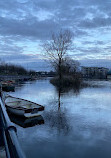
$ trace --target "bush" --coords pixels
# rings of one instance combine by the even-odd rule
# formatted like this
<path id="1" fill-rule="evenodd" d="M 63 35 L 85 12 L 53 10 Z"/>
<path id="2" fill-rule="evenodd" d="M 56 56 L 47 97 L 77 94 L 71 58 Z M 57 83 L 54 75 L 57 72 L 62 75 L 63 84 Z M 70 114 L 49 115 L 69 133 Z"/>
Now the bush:
<path id="1" fill-rule="evenodd" d="M 79 78 L 75 76 L 63 76 L 61 80 L 59 80 L 59 77 L 52 78 L 50 81 L 52 84 L 58 87 L 70 87 L 68 86 L 73 87 L 80 87 L 82 83 L 82 80 Z"/>

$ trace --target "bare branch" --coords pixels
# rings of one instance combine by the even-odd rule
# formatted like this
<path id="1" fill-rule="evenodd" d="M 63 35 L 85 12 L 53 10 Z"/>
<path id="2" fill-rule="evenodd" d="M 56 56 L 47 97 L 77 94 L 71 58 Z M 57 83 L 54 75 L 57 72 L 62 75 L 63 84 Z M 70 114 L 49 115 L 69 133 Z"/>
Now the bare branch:
<path id="1" fill-rule="evenodd" d="M 61 68 L 62 62 L 65 58 L 67 54 L 68 49 L 69 50 L 72 43 L 72 32 L 68 30 L 62 31 L 62 30 L 56 34 L 54 32 L 52 35 L 52 40 L 49 41 L 43 45 L 44 50 L 46 54 L 46 55 L 50 60 L 55 69 L 57 69 L 58 66 L 59 72 L 60 77 L 61 75 Z"/>

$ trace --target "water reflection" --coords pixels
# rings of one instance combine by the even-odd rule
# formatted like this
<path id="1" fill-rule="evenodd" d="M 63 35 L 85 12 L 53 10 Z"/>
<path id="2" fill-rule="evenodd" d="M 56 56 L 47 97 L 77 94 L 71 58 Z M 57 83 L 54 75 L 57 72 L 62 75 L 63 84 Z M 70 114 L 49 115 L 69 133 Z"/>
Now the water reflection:
<path id="1" fill-rule="evenodd" d="M 37 125 L 44 124 L 44 120 L 42 116 L 41 115 L 36 117 L 28 118 L 23 118 L 15 115 L 9 114 L 9 116 L 12 122 L 24 128 L 31 127 Z"/>
<path id="2" fill-rule="evenodd" d="M 70 123 L 68 120 L 67 115 L 66 117 L 66 113 L 65 109 L 64 111 L 62 111 L 61 106 L 62 102 L 61 104 L 61 95 L 63 94 L 64 90 L 65 90 L 68 92 L 68 89 L 64 88 L 66 89 L 63 88 L 65 87 L 61 87 L 56 89 L 57 91 L 58 98 L 56 102 L 56 100 L 52 100 L 54 101 L 50 103 L 53 104 L 55 104 L 55 107 L 52 108 L 54 109 L 50 109 L 50 111 L 45 112 L 45 120 L 49 125 L 51 128 L 56 128 L 57 132 L 59 133 L 63 132 L 64 134 L 68 134 L 68 132 L 69 132 L 71 128 Z M 57 105 L 57 108 L 54 108 L 56 107 Z"/>
<path id="3" fill-rule="evenodd" d="M 58 112 L 60 110 L 61 102 L 61 96 L 64 96 L 64 93 L 66 95 L 70 95 L 71 92 L 71 96 L 73 93 L 74 95 L 77 96 L 79 95 L 82 88 L 83 87 L 78 86 L 72 87 L 68 86 L 70 87 L 66 87 L 60 86 L 61 87 L 56 87 L 56 92 L 58 95 Z"/>
<path id="4" fill-rule="evenodd" d="M 82 87 L 78 86 L 79 87 L 56 87 L 56 92 L 57 90 L 58 96 L 62 95 L 61 96 L 65 94 L 68 95 L 69 92 L 70 94 L 70 92 L 74 94 L 75 96 L 79 95 L 81 90 L 82 90 Z"/>
<path id="5" fill-rule="evenodd" d="M 57 133 L 59 134 L 64 133 L 62 134 L 66 135 L 70 132 L 71 128 L 71 126 L 69 120 L 68 120 L 66 115 L 65 112 L 63 112 L 59 110 L 60 111 L 50 110 L 49 112 L 45 112 L 44 117 L 45 117 L 45 121 L 50 128 L 52 129 L 56 129 Z"/>
<path id="6" fill-rule="evenodd" d="M 97 85 L 101 85 L 98 87 L 90 87 L 79 89 L 73 90 L 57 90 L 54 86 L 50 84 L 48 79 L 46 80 L 39 80 L 32 84 L 28 83 L 23 86 L 22 89 L 16 89 L 16 92 L 13 93 L 14 96 L 19 97 L 25 98 L 43 105 L 45 105 L 45 110 L 43 114 L 44 119 L 45 123 L 39 126 L 35 126 L 28 128 L 22 128 L 18 126 L 18 136 L 21 143 L 22 147 L 26 154 L 27 158 L 53 158 L 75 158 L 110 158 L 111 156 L 111 112 L 111 89 L 110 82 L 96 82 Z"/>

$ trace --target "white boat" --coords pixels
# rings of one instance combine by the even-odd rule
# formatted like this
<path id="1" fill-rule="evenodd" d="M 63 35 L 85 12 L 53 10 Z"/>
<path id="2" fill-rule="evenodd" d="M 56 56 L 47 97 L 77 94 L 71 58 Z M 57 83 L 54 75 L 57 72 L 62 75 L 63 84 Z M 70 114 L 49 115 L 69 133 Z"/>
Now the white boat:
<path id="1" fill-rule="evenodd" d="M 10 96 L 6 96 L 5 99 L 5 105 L 7 109 L 7 111 L 19 116 L 28 117 L 40 116 L 41 115 L 43 110 L 44 110 L 44 106 L 41 105 L 27 100 L 23 99 Z"/>

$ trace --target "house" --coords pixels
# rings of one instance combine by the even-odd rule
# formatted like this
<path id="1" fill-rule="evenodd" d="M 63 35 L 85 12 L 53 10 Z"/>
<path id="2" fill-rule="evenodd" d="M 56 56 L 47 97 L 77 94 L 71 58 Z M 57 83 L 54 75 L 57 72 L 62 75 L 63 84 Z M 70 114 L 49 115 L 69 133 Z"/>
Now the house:
<path id="1" fill-rule="evenodd" d="M 111 70 L 109 71 L 108 71 L 107 75 L 107 79 L 111 80 Z"/>
<path id="2" fill-rule="evenodd" d="M 109 69 L 108 68 L 100 67 L 82 67 L 81 70 L 83 78 L 87 78 L 96 79 L 106 79 L 107 78 L 107 74 Z"/>

